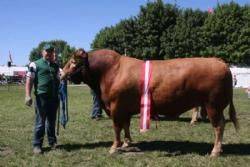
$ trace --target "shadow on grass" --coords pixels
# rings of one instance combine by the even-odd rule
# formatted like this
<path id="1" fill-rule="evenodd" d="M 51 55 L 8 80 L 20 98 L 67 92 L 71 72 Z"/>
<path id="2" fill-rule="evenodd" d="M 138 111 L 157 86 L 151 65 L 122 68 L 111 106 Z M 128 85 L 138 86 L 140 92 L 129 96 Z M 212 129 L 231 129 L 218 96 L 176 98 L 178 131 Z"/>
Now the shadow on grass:
<path id="1" fill-rule="evenodd" d="M 57 145 L 57 148 L 55 149 L 60 149 L 68 151 L 71 151 L 83 149 L 94 149 L 98 147 L 111 147 L 112 143 L 113 142 L 109 141 L 107 142 L 103 142 L 93 143 L 79 144 L 81 143 L 73 144 L 65 144 Z M 51 150 L 49 147 L 45 147 L 44 150 L 44 152 L 47 152 Z"/>
<path id="2" fill-rule="evenodd" d="M 213 146 L 213 144 L 209 143 L 200 143 L 185 141 L 152 141 L 150 142 L 141 142 L 136 144 L 136 146 L 140 148 L 143 151 L 165 151 L 169 154 L 177 155 L 192 154 L 192 153 L 202 155 L 210 154 L 212 150 Z M 223 154 L 221 155 L 250 155 L 250 144 L 226 144 L 222 146 L 223 150 Z"/>
<path id="3" fill-rule="evenodd" d="M 179 117 L 181 118 L 173 119 L 173 120 L 166 118 L 160 118 L 160 121 L 172 121 L 181 122 L 185 122 L 190 123 L 191 119 L 192 118 L 183 117 Z M 210 123 L 208 119 L 202 120 L 204 119 L 198 118 L 197 123 Z"/>
<path id="4" fill-rule="evenodd" d="M 166 156 L 172 156 L 190 154 L 194 154 L 205 155 L 210 154 L 211 150 L 212 150 L 213 144 L 211 143 L 201 143 L 185 141 L 152 141 L 148 142 L 140 142 L 133 144 L 132 143 L 132 147 L 137 147 L 143 152 L 148 152 L 157 151 L 166 152 Z M 58 145 L 57 149 L 63 149 L 67 151 L 72 151 L 82 149 L 94 149 L 100 147 L 105 147 L 110 148 L 113 142 L 109 141 L 104 141 L 106 142 L 89 143 L 83 144 L 70 144 Z M 228 155 L 234 155 L 249 156 L 250 154 L 250 143 L 248 144 L 227 144 L 223 145 L 223 154 L 221 154 L 225 156 Z M 48 147 L 47 150 L 49 149 Z"/>
<path id="5" fill-rule="evenodd" d="M 158 121 L 163 121 L 178 122 L 185 122 L 189 123 L 191 121 L 191 117 L 181 117 L 173 118 L 169 118 L 163 115 L 159 115 L 158 117 Z M 210 123 L 208 119 L 202 120 L 204 119 L 198 118 L 198 123 Z M 140 119 L 140 117 L 136 115 L 137 116 L 133 116 L 133 118 L 138 119 Z M 151 117 L 151 121 L 156 121 L 156 119 L 152 118 Z"/>

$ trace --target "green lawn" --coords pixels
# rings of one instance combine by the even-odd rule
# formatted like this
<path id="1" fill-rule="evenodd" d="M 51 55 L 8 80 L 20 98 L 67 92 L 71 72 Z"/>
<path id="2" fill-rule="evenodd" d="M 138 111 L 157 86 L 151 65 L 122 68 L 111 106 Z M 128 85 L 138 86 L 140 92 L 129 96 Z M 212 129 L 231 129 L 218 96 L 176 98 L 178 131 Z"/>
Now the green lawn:
<path id="1" fill-rule="evenodd" d="M 33 155 L 32 150 L 33 127 L 34 121 L 34 109 L 24 106 L 24 87 L 20 86 L 10 86 L 9 89 L 5 86 L 0 86 L 0 166 L 29 166 L 33 167 L 38 166 L 88 166 L 86 167 L 98 166 L 102 167 L 106 166 L 117 167 L 122 166 L 141 167 L 182 166 L 215 166 L 222 167 L 249 166 L 250 160 L 250 103 L 243 89 L 236 89 L 234 93 L 234 102 L 239 120 L 240 126 L 240 131 L 236 133 L 232 123 L 227 123 L 224 135 L 224 152 L 220 158 L 210 158 L 209 154 L 212 148 L 214 139 L 214 133 L 210 124 L 205 122 L 200 122 L 193 126 L 189 125 L 191 113 L 187 112 L 177 121 L 160 121 L 157 130 L 155 127 L 155 122 L 151 122 L 151 130 L 145 134 L 139 134 L 139 119 L 138 115 L 134 116 L 131 125 L 131 134 L 134 142 L 134 146 L 140 148 L 143 152 L 127 154 L 120 154 L 110 155 L 109 151 L 113 138 L 113 133 L 111 121 L 105 114 L 104 120 L 96 121 L 90 119 L 91 97 L 89 88 L 85 86 L 77 86 L 69 88 L 69 114 L 70 120 L 66 129 L 60 128 L 60 134 L 58 138 L 59 148 L 50 152 L 47 146 L 47 139 L 44 143 L 45 151 L 43 155 Z M 226 119 L 228 117 L 228 108 L 225 112 Z"/>

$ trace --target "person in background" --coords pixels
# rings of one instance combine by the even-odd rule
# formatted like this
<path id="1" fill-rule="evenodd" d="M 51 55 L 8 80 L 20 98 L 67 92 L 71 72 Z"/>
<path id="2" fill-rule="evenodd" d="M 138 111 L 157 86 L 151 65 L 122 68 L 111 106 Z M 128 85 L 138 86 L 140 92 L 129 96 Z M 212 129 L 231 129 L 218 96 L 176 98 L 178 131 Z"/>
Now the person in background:
<path id="1" fill-rule="evenodd" d="M 99 96 L 92 90 L 91 91 L 91 92 L 93 99 L 92 111 L 91 115 L 91 119 L 99 120 L 99 119 L 103 117 L 102 115 L 101 100 Z"/>
<path id="2" fill-rule="evenodd" d="M 249 99 L 250 99 L 250 87 L 249 85 L 246 89 L 246 92 Z"/>
<path id="3" fill-rule="evenodd" d="M 235 75 L 234 73 L 233 78 L 233 86 L 236 87 L 237 83 L 236 73 Z"/>
<path id="4" fill-rule="evenodd" d="M 61 125 L 65 128 L 68 121 L 68 105 L 67 88 L 67 80 L 61 80 L 59 86 L 59 100 L 60 100 L 58 108 L 58 120 L 57 131 L 57 135 L 59 135 L 59 122 L 61 122 Z M 55 48 L 53 55 L 53 62 L 59 65 L 58 55 L 59 51 L 56 49 Z M 59 67 L 59 76 L 62 71 L 61 67 L 60 69 Z M 61 119 L 59 119 L 60 115 L 61 113 Z"/>
<path id="5" fill-rule="evenodd" d="M 53 58 L 54 47 L 49 44 L 45 44 L 42 50 L 42 57 L 36 61 L 32 62 L 29 66 L 29 70 L 26 77 L 25 96 L 25 103 L 28 107 L 32 105 L 32 101 L 31 94 L 32 88 L 34 85 L 35 103 L 35 125 L 34 129 L 33 150 L 33 154 L 42 154 L 42 147 L 45 133 L 45 129 L 46 129 L 49 147 L 50 146 L 52 150 L 56 147 L 57 139 L 55 133 L 55 127 L 57 110 L 59 102 L 58 95 L 59 77 L 59 68 L 58 64 L 54 63 Z"/>

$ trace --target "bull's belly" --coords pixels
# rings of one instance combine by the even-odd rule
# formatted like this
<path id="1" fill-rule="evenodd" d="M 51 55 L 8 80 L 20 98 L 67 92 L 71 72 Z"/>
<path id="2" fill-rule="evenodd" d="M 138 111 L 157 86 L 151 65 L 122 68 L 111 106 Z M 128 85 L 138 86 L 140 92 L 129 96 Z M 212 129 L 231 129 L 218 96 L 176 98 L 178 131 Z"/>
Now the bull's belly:
<path id="1" fill-rule="evenodd" d="M 152 109 L 153 113 L 160 115 L 164 115 L 169 118 L 174 118 L 172 119 L 176 118 L 183 113 L 193 108 L 195 106 L 193 105 L 186 105 L 180 104 L 178 105 L 166 105 L 156 106 L 152 106 Z"/>

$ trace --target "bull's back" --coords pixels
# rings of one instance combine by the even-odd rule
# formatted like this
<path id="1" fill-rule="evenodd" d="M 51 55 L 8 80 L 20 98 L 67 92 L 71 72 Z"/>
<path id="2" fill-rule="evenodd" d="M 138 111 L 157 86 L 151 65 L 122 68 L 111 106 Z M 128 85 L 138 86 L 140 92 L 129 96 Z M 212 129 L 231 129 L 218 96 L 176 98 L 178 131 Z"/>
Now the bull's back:
<path id="1" fill-rule="evenodd" d="M 166 61 L 154 61 L 152 65 L 153 65 L 150 87 L 152 94 L 152 108 L 158 112 L 169 115 L 174 117 L 186 111 L 191 108 L 208 102 L 215 103 L 221 102 L 222 108 L 227 105 L 231 95 L 232 84 L 231 73 L 229 69 L 225 63 L 217 59 L 213 58 L 189 58 L 185 59 L 178 59 Z"/>

